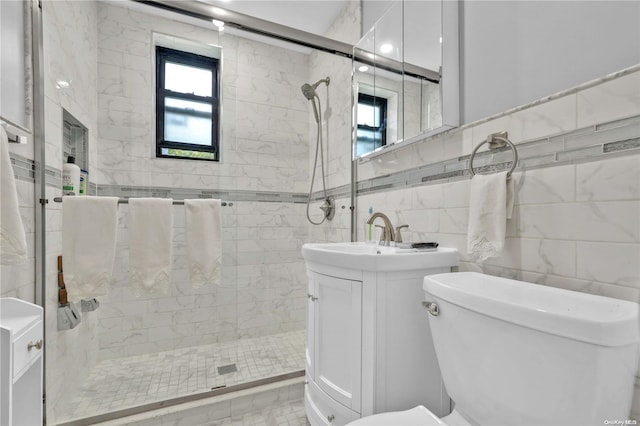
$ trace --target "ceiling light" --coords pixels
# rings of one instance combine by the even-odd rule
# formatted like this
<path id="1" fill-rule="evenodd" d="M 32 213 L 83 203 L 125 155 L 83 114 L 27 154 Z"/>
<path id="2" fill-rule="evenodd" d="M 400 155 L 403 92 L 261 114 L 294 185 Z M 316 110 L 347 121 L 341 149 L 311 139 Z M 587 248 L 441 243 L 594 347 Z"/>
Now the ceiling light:
<path id="1" fill-rule="evenodd" d="M 390 53 L 393 49 L 393 48 L 392 44 L 388 43 L 387 43 L 380 45 L 380 52 L 383 53 Z"/>
<path id="2" fill-rule="evenodd" d="M 224 22 L 216 19 L 213 19 L 212 21 L 213 25 L 217 27 L 220 30 L 222 30 L 225 24 Z"/>
<path id="3" fill-rule="evenodd" d="M 363 65 L 358 68 L 358 71 L 363 72 L 364 72 L 368 71 L 369 67 L 365 65 Z"/>

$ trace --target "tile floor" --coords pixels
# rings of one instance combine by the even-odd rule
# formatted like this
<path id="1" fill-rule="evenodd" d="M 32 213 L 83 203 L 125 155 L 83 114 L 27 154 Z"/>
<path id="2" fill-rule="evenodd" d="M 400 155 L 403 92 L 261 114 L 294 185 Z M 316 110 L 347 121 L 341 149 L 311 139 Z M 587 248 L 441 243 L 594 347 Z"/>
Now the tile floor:
<path id="1" fill-rule="evenodd" d="M 263 337 L 180 349 L 151 354 L 107 360 L 98 363 L 78 392 L 65 406 L 63 418 L 57 420 L 61 423 L 155 402 L 210 390 L 217 387 L 228 386 L 283 374 L 304 369 L 304 358 L 305 336 L 304 330 Z M 214 425 L 298 425 L 296 418 L 304 419 L 304 409 L 294 406 L 252 418 L 238 420 L 246 423 L 238 423 L 233 419 Z M 235 363 L 238 371 L 220 375 L 217 368 L 228 366 Z M 293 423 L 270 423 L 274 418 L 292 418 Z"/>
<path id="2" fill-rule="evenodd" d="M 308 426 L 309 424 L 305 414 L 303 400 L 296 400 L 283 403 L 279 405 L 276 405 L 260 411 L 246 414 L 242 416 L 228 418 L 207 424 L 206 426 Z"/>

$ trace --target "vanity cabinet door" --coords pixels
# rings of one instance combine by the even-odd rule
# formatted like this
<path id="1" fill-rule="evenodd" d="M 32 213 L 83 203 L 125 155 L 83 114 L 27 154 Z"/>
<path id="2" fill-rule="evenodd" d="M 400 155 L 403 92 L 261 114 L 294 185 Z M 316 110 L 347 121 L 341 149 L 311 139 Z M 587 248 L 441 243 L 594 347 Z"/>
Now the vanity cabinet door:
<path id="1" fill-rule="evenodd" d="M 360 412 L 361 402 L 361 345 L 362 323 L 361 315 L 362 309 L 362 282 L 338 278 L 319 274 L 315 274 L 315 286 L 313 305 L 315 319 L 314 336 L 314 376 L 316 384 L 326 393 L 336 401 L 356 412 Z"/>
<path id="2" fill-rule="evenodd" d="M 315 284 L 316 280 L 315 278 L 316 274 L 308 270 L 307 271 L 308 281 L 307 290 L 306 325 L 305 365 L 306 375 L 315 381 L 314 357 L 315 345 L 315 298 L 314 294 L 316 290 Z"/>

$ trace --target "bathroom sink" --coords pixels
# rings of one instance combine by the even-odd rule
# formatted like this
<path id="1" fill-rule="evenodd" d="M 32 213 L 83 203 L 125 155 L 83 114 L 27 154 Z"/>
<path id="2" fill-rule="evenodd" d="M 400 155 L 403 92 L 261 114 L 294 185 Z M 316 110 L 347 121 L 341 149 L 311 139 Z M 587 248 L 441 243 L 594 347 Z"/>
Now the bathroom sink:
<path id="1" fill-rule="evenodd" d="M 405 250 L 394 247 L 379 246 L 378 244 L 361 243 L 317 243 L 303 244 L 302 253 L 307 263 L 315 263 L 350 269 L 373 271 L 394 271 L 424 269 L 455 265 L 457 264 L 457 250 L 452 248 L 444 248 L 440 247 L 432 251 Z"/>

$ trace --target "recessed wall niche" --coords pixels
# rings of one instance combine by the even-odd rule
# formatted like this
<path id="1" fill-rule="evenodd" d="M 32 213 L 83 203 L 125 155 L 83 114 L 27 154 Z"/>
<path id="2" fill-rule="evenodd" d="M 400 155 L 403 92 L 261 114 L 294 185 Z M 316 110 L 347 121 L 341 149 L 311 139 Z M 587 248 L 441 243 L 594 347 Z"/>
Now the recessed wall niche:
<path id="1" fill-rule="evenodd" d="M 88 129 L 78 120 L 67 111 L 63 109 L 63 162 L 65 162 L 69 156 L 74 156 L 77 165 L 82 169 L 88 171 Z"/>
<path id="2" fill-rule="evenodd" d="M 88 129 L 83 124 L 67 111 L 63 109 L 63 163 L 66 163 L 69 156 L 75 157 L 75 164 L 79 166 L 84 172 L 89 173 L 88 156 Z"/>

